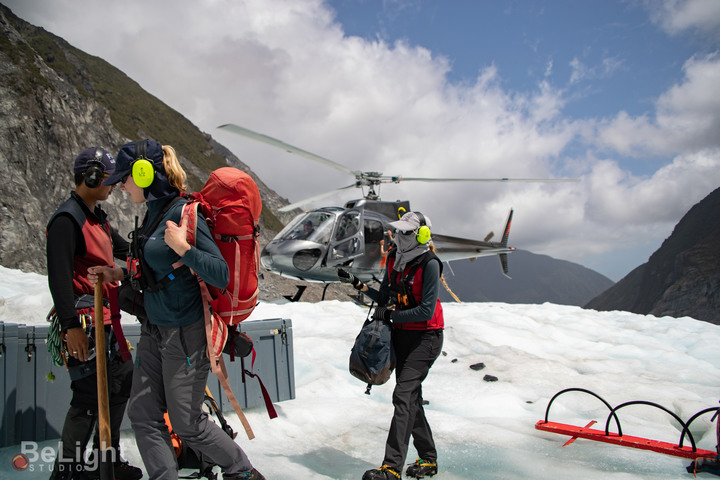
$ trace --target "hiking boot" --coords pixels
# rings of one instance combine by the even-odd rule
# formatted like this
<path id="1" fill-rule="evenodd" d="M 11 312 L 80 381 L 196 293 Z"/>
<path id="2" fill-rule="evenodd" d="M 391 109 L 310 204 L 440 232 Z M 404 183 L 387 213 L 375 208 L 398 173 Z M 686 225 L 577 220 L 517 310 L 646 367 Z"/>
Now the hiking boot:
<path id="1" fill-rule="evenodd" d="M 264 476 L 254 468 L 251 471 L 234 474 L 223 474 L 223 480 L 266 480 Z"/>
<path id="2" fill-rule="evenodd" d="M 699 473 L 709 473 L 715 475 L 720 475 L 720 457 L 702 457 L 696 459 L 687 467 L 687 471 L 694 474 Z"/>
<path id="3" fill-rule="evenodd" d="M 394 480 L 401 479 L 401 475 L 388 465 L 384 465 L 379 468 L 366 471 L 363 476 L 361 480 Z"/>
<path id="4" fill-rule="evenodd" d="M 412 477 L 420 479 L 426 476 L 433 476 L 437 474 L 437 463 L 432 461 L 425 460 L 419 458 L 412 464 L 410 464 L 405 473 L 408 477 Z"/>
<path id="5" fill-rule="evenodd" d="M 140 468 L 130 465 L 128 461 L 123 459 L 118 460 L 120 461 L 115 462 L 113 467 L 116 480 L 140 480 L 144 474 Z"/>
<path id="6" fill-rule="evenodd" d="M 143 473 L 140 468 L 130 465 L 128 461 L 123 459 L 120 459 L 113 464 L 113 471 L 116 480 L 141 480 Z M 83 473 L 84 474 L 83 478 L 89 480 L 100 480 L 100 472 L 98 468 L 90 469 L 86 468 Z"/>
<path id="7" fill-rule="evenodd" d="M 53 469 L 49 478 L 49 480 L 72 480 L 81 476 L 82 472 L 83 473 L 81 464 L 74 462 L 60 462 L 56 459 Z"/>

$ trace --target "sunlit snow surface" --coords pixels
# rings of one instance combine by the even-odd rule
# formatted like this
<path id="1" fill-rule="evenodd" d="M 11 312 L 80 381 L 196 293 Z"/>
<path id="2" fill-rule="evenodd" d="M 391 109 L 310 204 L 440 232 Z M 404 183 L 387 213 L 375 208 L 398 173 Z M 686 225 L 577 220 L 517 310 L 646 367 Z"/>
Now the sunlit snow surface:
<path id="1" fill-rule="evenodd" d="M 439 451 L 439 479 L 670 479 L 693 478 L 684 470 L 691 460 L 580 439 L 562 448 L 568 437 L 535 430 L 535 422 L 544 418 L 548 402 L 556 392 L 568 388 L 590 389 L 613 406 L 633 400 L 652 401 L 664 406 L 686 421 L 697 411 L 717 406 L 720 398 L 720 327 L 688 318 L 661 318 L 618 312 L 597 312 L 562 305 L 513 305 L 497 303 L 444 304 L 446 328 L 443 351 L 423 385 L 426 411 Z M 257 468 L 269 479 L 360 479 L 365 470 L 380 466 L 392 410 L 391 398 L 394 382 L 374 387 L 370 396 L 364 394 L 365 386 L 348 373 L 348 352 L 368 310 L 349 302 L 330 301 L 319 303 L 274 304 L 260 303 L 250 319 L 290 318 L 293 326 L 296 399 L 275 404 L 280 417 L 270 421 L 263 407 L 245 410 L 257 438 L 248 442 L 234 413 L 226 416 L 239 433 L 237 439 Z M 42 325 L 51 302 L 45 277 L 2 268 L 0 272 L 0 321 Z M 623 433 L 675 443 L 680 439 L 680 428 L 665 411 L 635 404 L 619 411 Z M 609 411 L 598 399 L 578 391 L 558 397 L 550 412 L 550 420 L 582 426 L 595 419 L 602 430 Z M 19 446 L 0 448 L 0 478 L 47 479 L 47 466 L 38 460 L 33 471 L 15 472 L 10 459 L 21 450 Z M 693 422 L 692 432 L 700 449 L 715 450 L 716 437 L 708 414 Z M 137 465 L 142 464 L 131 431 L 122 433 L 123 455 Z M 479 372 L 468 366 L 481 362 L 487 366 Z M 486 374 L 498 377 L 498 382 L 482 381 Z M 417 454 L 411 446 L 407 461 L 412 462 Z M 41 447 L 58 445 L 56 440 L 41 443 Z"/>

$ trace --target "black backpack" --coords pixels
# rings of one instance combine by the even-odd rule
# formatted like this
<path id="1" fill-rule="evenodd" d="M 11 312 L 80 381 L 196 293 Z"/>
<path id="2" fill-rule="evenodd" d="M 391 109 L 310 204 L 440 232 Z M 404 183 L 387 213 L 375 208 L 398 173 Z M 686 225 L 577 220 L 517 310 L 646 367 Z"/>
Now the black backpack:
<path id="1" fill-rule="evenodd" d="M 364 323 L 351 351 L 349 362 L 350 374 L 368 384 L 365 393 L 369 395 L 372 385 L 381 385 L 387 382 L 396 366 L 396 359 L 392 341 L 392 327 L 390 323 L 372 318 L 367 318 Z"/>

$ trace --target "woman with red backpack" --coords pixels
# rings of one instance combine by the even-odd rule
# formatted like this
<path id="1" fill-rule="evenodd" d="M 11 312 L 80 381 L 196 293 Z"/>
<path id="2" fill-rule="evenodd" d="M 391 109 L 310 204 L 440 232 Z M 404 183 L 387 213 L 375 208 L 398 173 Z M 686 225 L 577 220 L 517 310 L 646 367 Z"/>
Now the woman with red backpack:
<path id="1" fill-rule="evenodd" d="M 175 432 L 186 442 L 222 468 L 224 479 L 260 480 L 264 478 L 252 465 L 244 452 L 203 410 L 204 394 L 210 367 L 207 351 L 204 312 L 206 305 L 201 293 L 197 275 L 209 285 L 222 289 L 229 283 L 229 268 L 211 234 L 204 217 L 198 215 L 194 245 L 187 242 L 187 217 L 180 218 L 187 199 L 179 195 L 186 190 L 186 176 L 172 147 L 149 139 L 125 144 L 117 155 L 115 172 L 103 183 L 110 186 L 119 183 L 134 203 L 147 204 L 146 218 L 133 234 L 133 255 L 128 264 L 129 272 L 103 267 L 95 268 L 92 273 L 103 273 L 103 282 L 125 280 L 142 290 L 146 316 L 136 354 L 136 365 L 128 410 L 140 452 L 150 479 L 178 479 L 178 468 L 163 415 L 167 411 Z"/>

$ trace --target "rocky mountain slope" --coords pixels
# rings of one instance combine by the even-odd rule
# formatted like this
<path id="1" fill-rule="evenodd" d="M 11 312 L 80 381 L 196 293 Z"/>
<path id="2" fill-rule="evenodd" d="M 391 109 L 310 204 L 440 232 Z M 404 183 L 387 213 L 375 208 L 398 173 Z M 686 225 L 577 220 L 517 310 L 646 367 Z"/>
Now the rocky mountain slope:
<path id="1" fill-rule="evenodd" d="M 720 325 L 720 237 L 720 187 L 689 210 L 676 226 L 672 233 L 646 263 L 635 269 L 615 285 L 587 303 L 584 308 L 600 310 L 623 310 L 635 313 L 677 317 L 688 316 Z"/>

